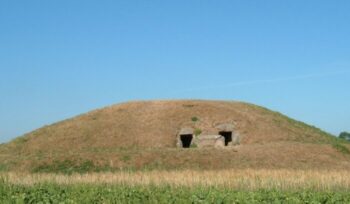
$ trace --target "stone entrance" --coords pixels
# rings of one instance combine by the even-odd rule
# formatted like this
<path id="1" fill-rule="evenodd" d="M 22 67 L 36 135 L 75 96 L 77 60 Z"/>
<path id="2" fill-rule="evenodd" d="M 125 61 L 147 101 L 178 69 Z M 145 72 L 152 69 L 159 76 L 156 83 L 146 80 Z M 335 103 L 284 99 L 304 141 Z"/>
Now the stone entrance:
<path id="1" fill-rule="evenodd" d="M 193 140 L 193 135 L 191 134 L 187 134 L 183 135 L 180 135 L 180 138 L 182 145 L 183 148 L 190 148 L 192 140 Z"/>
<path id="2" fill-rule="evenodd" d="M 198 127 L 187 127 L 181 128 L 177 135 L 177 147 L 182 148 L 189 148 L 193 147 L 204 148 L 208 148 L 212 147 L 217 148 L 223 148 L 228 147 L 235 146 L 240 144 L 240 137 L 238 133 L 234 129 L 234 125 L 230 123 L 222 123 L 215 126 L 207 128 L 199 129 L 201 133 L 197 134 L 197 133 Z"/>
<path id="3" fill-rule="evenodd" d="M 230 131 L 220 131 L 219 134 L 220 135 L 224 137 L 225 141 L 225 146 L 228 146 L 229 143 L 232 142 L 232 132 Z"/>

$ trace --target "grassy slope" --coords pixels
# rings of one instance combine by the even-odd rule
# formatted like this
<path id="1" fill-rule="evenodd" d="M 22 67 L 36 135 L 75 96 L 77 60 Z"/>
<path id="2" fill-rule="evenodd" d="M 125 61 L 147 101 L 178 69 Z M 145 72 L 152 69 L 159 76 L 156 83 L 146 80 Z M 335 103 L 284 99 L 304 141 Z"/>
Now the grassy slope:
<path id="1" fill-rule="evenodd" d="M 255 105 L 237 102 L 209 101 L 151 101 L 128 103 L 112 106 L 97 110 L 48 126 L 41 128 L 0 147 L 0 169 L 37 170 L 63 169 L 74 166 L 75 169 L 92 170 L 107 170 L 124 168 L 133 169 L 159 169 L 190 168 L 211 169 L 234 168 L 329 168 L 346 168 L 350 166 L 349 162 L 348 149 L 338 140 L 332 136 L 316 128 L 294 120 L 283 115 Z M 175 149 L 176 135 L 181 127 L 190 126 L 201 130 L 205 133 L 211 134 L 216 133 L 213 127 L 217 124 L 224 122 L 234 123 L 238 132 L 243 137 L 238 151 L 228 150 L 205 150 L 193 149 L 189 150 Z M 190 119 L 196 116 L 199 120 L 194 122 Z"/>

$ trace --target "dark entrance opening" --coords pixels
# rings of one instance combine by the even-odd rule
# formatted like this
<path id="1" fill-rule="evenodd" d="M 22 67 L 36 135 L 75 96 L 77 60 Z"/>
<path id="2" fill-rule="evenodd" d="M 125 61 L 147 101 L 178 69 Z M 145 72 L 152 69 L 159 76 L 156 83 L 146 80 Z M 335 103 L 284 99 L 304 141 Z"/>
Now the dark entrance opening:
<path id="1" fill-rule="evenodd" d="M 193 135 L 191 134 L 188 134 L 184 135 L 180 135 L 180 138 L 182 143 L 182 147 L 185 148 L 189 148 L 191 144 L 192 138 L 193 140 Z"/>
<path id="2" fill-rule="evenodd" d="M 228 131 L 222 131 L 218 133 L 225 138 L 225 146 L 227 146 L 229 142 L 232 142 L 232 132 Z"/>

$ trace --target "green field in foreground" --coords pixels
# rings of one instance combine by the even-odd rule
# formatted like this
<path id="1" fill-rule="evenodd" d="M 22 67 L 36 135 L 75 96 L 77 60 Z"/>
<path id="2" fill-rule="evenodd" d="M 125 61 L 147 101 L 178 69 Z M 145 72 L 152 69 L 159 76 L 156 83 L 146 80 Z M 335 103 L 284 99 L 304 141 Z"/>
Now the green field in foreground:
<path id="1" fill-rule="evenodd" d="M 250 203 L 343 203 L 350 203 L 350 193 L 343 191 L 326 191 L 304 190 L 291 191 L 269 190 L 258 190 L 252 191 L 236 190 L 220 187 L 185 187 L 155 186 L 134 186 L 112 185 L 94 185 L 90 184 L 62 185 L 48 183 L 44 184 L 38 184 L 30 186 L 17 185 L 0 182 L 0 203 Z"/>

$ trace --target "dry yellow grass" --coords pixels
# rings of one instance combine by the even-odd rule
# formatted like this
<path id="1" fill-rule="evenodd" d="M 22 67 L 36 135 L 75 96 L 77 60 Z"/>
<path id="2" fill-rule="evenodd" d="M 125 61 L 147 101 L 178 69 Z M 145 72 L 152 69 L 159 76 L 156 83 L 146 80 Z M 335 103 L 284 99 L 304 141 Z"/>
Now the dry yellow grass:
<path id="1" fill-rule="evenodd" d="M 163 185 L 195 187 L 197 186 L 212 187 L 226 187 L 236 189 L 256 190 L 257 189 L 278 189 L 282 190 L 305 189 L 328 190 L 350 190 L 350 176 L 347 171 L 305 170 L 266 170 L 246 169 L 244 170 L 231 170 L 209 171 L 195 171 L 191 170 L 177 171 L 160 171 L 138 172 L 99 173 L 66 175 L 52 174 L 35 174 L 5 173 L 0 175 L 8 182 L 13 184 L 30 185 L 46 182 L 65 185 L 80 184 L 100 184 L 123 185 L 154 185 L 159 186 Z"/>
<path id="2" fill-rule="evenodd" d="M 235 129 L 242 137 L 242 144 L 254 144 L 264 142 L 279 142 L 283 141 L 304 142 L 329 142 L 327 134 L 317 129 L 291 119 L 278 113 L 250 104 L 239 102 L 219 101 L 175 100 L 173 101 L 148 101 L 124 103 L 96 110 L 52 125 L 46 126 L 25 135 L 25 137 L 18 139 L 6 146 L 12 150 L 20 150 L 20 152 L 31 153 L 39 151 L 51 151 L 52 149 L 69 150 L 73 149 L 96 148 L 129 148 L 133 147 L 146 148 L 170 148 L 176 146 L 176 135 L 182 127 L 191 127 L 201 129 L 204 134 L 217 134 L 216 125 L 222 123 L 231 123 L 235 124 Z M 194 123 L 191 119 L 194 115 L 199 120 Z"/>
<path id="3" fill-rule="evenodd" d="M 275 112 L 250 104 L 238 102 L 187 100 L 178 101 L 145 101 L 120 104 L 100 109 L 38 129 L 9 143 L 0 146 L 0 169 L 11 171 L 33 171 L 48 165 L 52 170 L 54 165 L 67 160 L 77 165 L 84 162 L 91 162 L 100 169 L 106 167 L 113 170 L 124 169 L 134 169 L 138 170 L 147 169 L 169 170 L 178 169 L 201 169 L 208 170 L 229 169 L 256 168 L 313 169 L 350 169 L 350 154 L 339 151 L 333 144 L 343 142 L 318 129 L 294 120 Z M 242 140 L 238 151 L 222 150 L 205 150 L 193 149 L 186 151 L 182 149 L 176 149 L 177 134 L 182 127 L 190 127 L 203 130 L 203 134 L 217 134 L 215 126 L 221 123 L 233 123 Z M 195 123 L 190 119 L 194 116 L 199 119 Z M 341 150 L 346 149 L 345 145 Z"/>

